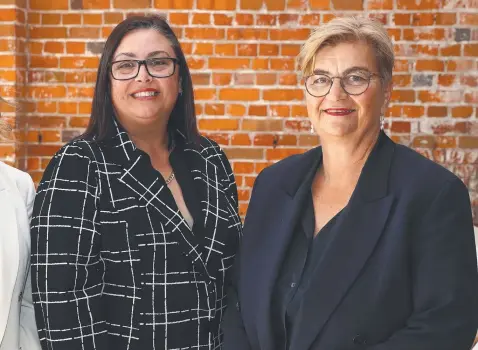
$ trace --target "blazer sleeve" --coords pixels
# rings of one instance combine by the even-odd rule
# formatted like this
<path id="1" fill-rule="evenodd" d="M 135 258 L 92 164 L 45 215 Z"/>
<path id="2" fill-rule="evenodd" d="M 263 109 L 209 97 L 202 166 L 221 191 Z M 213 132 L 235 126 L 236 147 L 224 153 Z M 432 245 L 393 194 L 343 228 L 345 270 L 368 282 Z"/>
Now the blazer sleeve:
<path id="1" fill-rule="evenodd" d="M 249 341 L 244 325 L 244 321 L 241 312 L 241 303 L 239 297 L 239 284 L 241 251 L 238 252 L 234 264 L 230 287 L 228 293 L 228 298 L 227 307 L 222 325 L 224 336 L 224 341 L 223 350 L 249 350 L 252 348 Z M 255 181 L 252 192 L 250 202 L 253 202 L 255 194 L 256 193 L 261 175 L 259 174 Z"/>
<path id="2" fill-rule="evenodd" d="M 216 144 L 218 151 L 219 161 L 218 166 L 223 169 L 226 175 L 223 182 L 227 196 L 232 200 L 232 203 L 235 207 L 236 212 L 238 212 L 238 192 L 234 174 L 230 163 L 226 155 L 222 149 Z"/>
<path id="3" fill-rule="evenodd" d="M 444 185 L 428 209 L 417 229 L 413 231 L 412 242 L 412 272 L 414 287 L 412 292 L 414 305 L 414 310 L 404 327 L 396 332 L 386 342 L 366 348 L 370 350 L 467 350 L 471 348 L 478 324 L 478 280 L 472 218 L 469 195 L 465 185 L 456 177 Z"/>
<path id="4" fill-rule="evenodd" d="M 20 345 L 22 349 L 31 350 L 41 350 L 37 328 L 35 320 L 35 315 L 32 297 L 31 277 L 31 273 L 32 272 L 28 271 L 25 287 L 23 292 L 21 304 L 20 323 Z"/>
<path id="5" fill-rule="evenodd" d="M 29 350 L 40 350 L 40 344 L 38 336 L 32 297 L 31 278 L 31 274 L 30 267 L 28 267 L 27 276 L 25 282 L 24 289 L 22 293 L 20 320 L 20 344 L 21 348 Z M 35 189 L 34 184 L 30 176 L 27 176 L 25 183 L 27 186 L 27 195 L 26 206 L 29 222 L 31 218 L 35 194 Z M 30 254 L 29 256 L 28 255 L 30 261 Z"/>
<path id="6" fill-rule="evenodd" d="M 236 260 L 233 268 L 234 270 L 232 280 L 227 296 L 227 307 L 222 324 L 222 328 L 224 336 L 223 350 L 251 350 L 251 346 L 248 339 L 243 322 L 238 295 L 238 279 L 239 257 Z"/>
<path id="7" fill-rule="evenodd" d="M 33 298 L 37 324 L 42 348 L 60 350 L 107 349 L 105 323 L 100 302 L 103 285 L 104 266 L 100 254 L 100 244 L 101 222 L 99 216 L 99 206 L 100 186 L 97 180 L 97 169 L 91 150 L 74 143 L 65 146 L 57 153 L 48 166 L 40 183 L 35 200 L 31 224 L 32 246 L 32 280 Z"/>

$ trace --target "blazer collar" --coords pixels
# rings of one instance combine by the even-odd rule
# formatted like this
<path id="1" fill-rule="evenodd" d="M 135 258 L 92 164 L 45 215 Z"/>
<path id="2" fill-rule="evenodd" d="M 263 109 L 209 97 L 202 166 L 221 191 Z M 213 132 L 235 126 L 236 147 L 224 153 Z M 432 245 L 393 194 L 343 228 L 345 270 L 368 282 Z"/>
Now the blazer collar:
<path id="1" fill-rule="evenodd" d="M 388 176 L 393 158 L 394 144 L 385 134 L 381 133 L 363 168 L 356 187 L 347 206 L 336 222 L 331 233 L 334 237 L 326 250 L 313 278 L 308 292 L 304 294 L 303 320 L 299 327 L 298 336 L 291 340 L 291 348 L 308 349 L 315 339 L 354 280 L 372 252 L 381 234 L 393 201 L 393 196 L 388 195 Z M 262 269 L 263 277 L 257 289 L 263 293 L 260 297 L 260 303 L 254 305 L 258 326 L 258 332 L 265 335 L 261 340 L 261 348 L 274 349 L 274 331 L 270 326 L 270 298 L 293 232 L 302 212 L 303 201 L 310 189 L 310 185 L 316 170 L 322 160 L 322 147 L 317 147 L 303 154 L 293 157 L 286 162 L 287 166 L 281 169 L 277 185 L 283 193 L 271 204 L 280 220 L 272 220 L 260 229 L 275 233 L 269 237 L 267 260 Z M 318 310 L 306 306 L 315 304 L 319 294 L 322 308 Z M 248 224 L 246 219 L 245 228 L 246 232 Z M 370 221 L 370 216 L 377 219 Z M 321 288 L 324 284 L 328 288 Z"/>
<path id="2" fill-rule="evenodd" d="M 363 168 L 357 184 L 358 193 L 364 201 L 369 202 L 385 197 L 388 192 L 388 180 L 395 148 L 395 144 L 382 130 L 374 147 Z"/>
<path id="3" fill-rule="evenodd" d="M 113 116 L 112 121 L 114 125 L 115 134 L 112 137 L 107 143 L 112 147 L 118 150 L 116 153 L 121 155 L 123 159 L 121 163 L 128 162 L 132 162 L 138 156 L 137 151 L 138 149 L 125 130 L 117 120 Z"/>
<path id="4" fill-rule="evenodd" d="M 288 166 L 290 170 L 286 170 L 287 176 L 281 177 L 282 185 L 283 190 L 292 197 L 294 197 L 298 194 L 299 190 L 303 185 L 305 180 L 308 176 L 312 168 L 313 169 L 317 169 L 322 160 L 322 146 L 317 147 L 312 149 L 291 159 L 291 161 Z"/>
<path id="5" fill-rule="evenodd" d="M 361 270 L 374 250 L 383 232 L 394 201 L 394 195 L 388 192 L 388 181 L 394 153 L 395 145 L 382 131 L 375 146 L 365 164 L 356 187 L 347 205 L 330 232 L 333 238 L 324 252 L 320 263 L 316 267 L 308 289 L 304 294 L 302 316 L 298 329 L 300 330 L 291 341 L 292 347 L 299 349 L 309 349 L 348 290 L 357 278 Z M 319 311 L 306 306 L 313 305 L 319 299 L 322 306 Z"/>
<path id="6" fill-rule="evenodd" d="M 121 183 L 132 191 L 141 203 L 151 208 L 157 215 L 152 216 L 152 220 L 157 220 L 161 217 L 166 218 L 166 228 L 178 233 L 173 236 L 182 248 L 184 255 L 190 256 L 199 271 L 213 280 L 219 270 L 210 266 L 220 266 L 222 256 L 220 251 L 215 252 L 210 246 L 214 239 L 207 240 L 214 237 L 204 237 L 194 234 L 182 216 L 172 195 L 161 176 L 152 166 L 149 156 L 135 145 L 119 122 L 112 119 L 117 133 L 102 143 L 108 160 L 112 161 L 124 169 L 118 179 Z M 181 155 L 186 170 L 190 172 L 197 194 L 201 198 L 199 212 L 203 214 L 202 220 L 195 220 L 194 229 L 197 225 L 202 227 L 203 232 L 214 234 L 218 230 L 229 229 L 236 214 L 230 211 L 233 207 L 230 203 L 220 180 L 221 176 L 215 164 L 208 158 L 208 148 L 187 141 L 183 134 L 177 129 L 173 136 L 173 145 Z M 212 211 L 213 203 L 216 208 L 216 212 Z"/>
<path id="7" fill-rule="evenodd" d="M 11 187 L 11 182 L 8 177 L 8 174 L 5 172 L 7 171 L 6 167 L 7 167 L 4 163 L 0 162 L 0 191 L 7 189 L 7 188 Z"/>
<path id="8" fill-rule="evenodd" d="M 12 197 L 15 184 L 8 177 L 3 168 L 3 164 L 0 163 L 0 281 L 0 303 L 2 303 L 0 310 L 0 344 L 4 335 L 9 313 L 11 302 L 16 300 L 12 297 L 18 273 L 19 261 L 20 257 L 19 252 L 18 229 L 15 208 L 15 202 Z"/>
<path id="9" fill-rule="evenodd" d="M 107 139 L 101 142 L 102 145 L 115 150 L 112 153 L 116 162 L 121 165 L 128 167 L 137 160 L 140 155 L 144 155 L 144 152 L 137 147 L 121 124 L 117 121 L 116 117 L 112 116 L 111 121 L 114 130 Z M 171 147 L 175 147 L 177 145 L 190 148 L 198 148 L 195 144 L 187 142 L 186 137 L 178 130 L 176 130 L 169 135 L 172 138 L 171 143 Z"/>
<path id="10" fill-rule="evenodd" d="M 387 194 L 388 186 L 388 175 L 394 150 L 394 143 L 382 130 L 363 168 L 357 184 L 358 194 L 366 201 L 372 201 L 383 197 Z M 292 197 L 296 195 L 308 172 L 312 168 L 316 169 L 322 160 L 322 147 L 319 146 L 311 150 L 298 156 L 292 161 L 289 164 L 290 171 L 286 171 L 289 175 L 282 178 L 283 183 L 282 188 Z"/>

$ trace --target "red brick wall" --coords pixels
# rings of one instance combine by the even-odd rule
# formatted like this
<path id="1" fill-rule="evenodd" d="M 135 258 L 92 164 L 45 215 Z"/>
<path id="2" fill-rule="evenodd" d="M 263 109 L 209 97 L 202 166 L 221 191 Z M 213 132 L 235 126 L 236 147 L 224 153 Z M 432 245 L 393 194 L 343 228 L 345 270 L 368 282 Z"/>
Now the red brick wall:
<path id="1" fill-rule="evenodd" d="M 10 101 L 17 101 L 17 106 L 4 105 L 0 106 L 0 111 L 5 118 L 10 124 L 15 126 L 17 137 L 17 142 L 0 142 L 0 159 L 12 164 L 22 158 L 25 152 L 25 143 L 26 121 L 27 115 L 25 111 L 20 108 L 24 100 L 24 94 L 26 87 L 26 79 L 28 56 L 26 52 L 27 35 L 26 8 L 27 7 L 26 0 L 1 0 L 0 17 L 0 96 Z"/>
<path id="2" fill-rule="evenodd" d="M 240 192 L 242 215 L 245 210 L 255 176 L 263 167 L 288 155 L 306 150 L 318 143 L 317 137 L 310 134 L 303 98 L 304 92 L 298 80 L 294 58 L 312 28 L 342 14 L 365 14 L 379 18 L 387 27 L 396 44 L 395 91 L 388 115 L 386 128 L 396 141 L 414 147 L 430 158 L 445 165 L 461 177 L 469 187 L 475 210 L 478 211 L 478 62 L 478 0 L 168 0 L 0 0 L 0 76 L 3 80 L 0 93 L 6 97 L 18 97 L 20 110 L 4 109 L 5 115 L 17 125 L 17 144 L 0 144 L 0 157 L 29 171 L 37 182 L 49 159 L 59 146 L 81 131 L 88 121 L 97 65 L 102 44 L 114 25 L 132 13 L 164 13 L 174 27 L 186 52 L 193 75 L 200 130 L 224 146 L 233 164 Z"/>

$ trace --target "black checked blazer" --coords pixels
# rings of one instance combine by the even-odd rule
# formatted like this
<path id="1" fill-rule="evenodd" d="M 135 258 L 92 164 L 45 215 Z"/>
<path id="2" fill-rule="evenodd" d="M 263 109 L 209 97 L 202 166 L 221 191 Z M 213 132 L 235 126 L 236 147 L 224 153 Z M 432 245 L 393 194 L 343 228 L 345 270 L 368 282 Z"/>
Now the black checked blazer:
<path id="1" fill-rule="evenodd" d="M 124 130 L 117 126 L 117 133 L 105 142 L 99 143 L 83 140 L 75 140 L 64 146 L 52 159 L 39 186 L 32 218 L 32 281 L 36 318 L 43 349 L 65 350 L 188 349 L 217 349 L 221 347 L 220 323 L 226 303 L 226 281 L 243 228 L 237 210 L 237 190 L 230 165 L 225 155 L 216 143 L 203 137 L 199 145 L 189 143 L 178 133 L 175 139 L 189 170 L 199 197 L 203 221 L 194 223 L 202 227 L 197 231 L 191 229 L 181 215 L 169 190 L 160 174 L 153 168 L 146 153 L 136 148 Z"/>

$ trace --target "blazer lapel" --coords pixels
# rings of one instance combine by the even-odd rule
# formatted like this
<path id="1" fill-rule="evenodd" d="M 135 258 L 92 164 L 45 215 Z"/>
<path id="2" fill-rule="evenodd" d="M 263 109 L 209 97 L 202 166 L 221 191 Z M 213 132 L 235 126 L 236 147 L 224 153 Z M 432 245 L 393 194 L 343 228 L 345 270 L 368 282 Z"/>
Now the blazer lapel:
<path id="1" fill-rule="evenodd" d="M 260 266 L 260 275 L 256 280 L 258 285 L 250 292 L 258 295 L 251 298 L 254 302 L 254 316 L 260 337 L 261 349 L 273 350 L 277 348 L 274 339 L 274 331 L 271 327 L 271 317 L 275 317 L 274 312 L 271 308 L 271 297 L 291 238 L 303 209 L 303 205 L 310 188 L 313 176 L 321 160 L 321 148 L 318 147 L 297 157 L 290 165 L 289 169 L 283 172 L 288 175 L 283 177 L 280 191 L 271 204 L 274 208 L 274 216 L 278 219 L 269 221 L 263 229 L 275 233 L 267 236 L 270 242 L 261 243 L 260 247 L 267 246 L 267 252 L 258 252 L 260 261 L 256 262 Z M 255 247 L 245 247 L 243 251 L 256 251 Z M 247 231 L 248 220 L 246 216 L 244 231 Z M 258 216 L 255 220 L 262 220 Z M 258 225 L 252 222 L 253 226 Z"/>
<path id="2" fill-rule="evenodd" d="M 141 204 L 148 207 L 164 218 L 165 228 L 173 233 L 172 240 L 176 241 L 182 249 L 184 254 L 190 257 L 201 274 L 209 275 L 203 257 L 204 253 L 200 246 L 199 241 L 194 235 L 184 218 L 182 216 L 170 191 L 161 175 L 153 168 L 148 155 L 136 147 L 127 134 L 116 121 L 117 135 L 115 135 L 109 144 L 109 152 L 108 157 L 111 157 L 115 163 L 123 167 L 124 173 L 119 177 L 119 181 L 132 191 Z"/>
<path id="3" fill-rule="evenodd" d="M 242 223 L 230 198 L 226 195 L 225 188 L 220 179 L 226 179 L 226 173 L 221 173 L 222 169 L 216 166 L 210 158 L 208 147 L 197 146 L 190 144 L 178 145 L 182 151 L 193 180 L 195 189 L 198 196 L 201 200 L 200 205 L 201 214 L 198 221 L 195 221 L 194 227 L 201 226 L 200 232 L 204 232 L 204 237 L 200 237 L 201 244 L 204 252 L 202 258 L 208 269 L 211 277 L 215 279 L 214 272 L 220 270 L 222 265 L 221 260 L 224 256 L 231 256 L 235 255 L 235 251 L 224 251 L 235 246 L 238 244 L 229 244 L 225 239 L 237 241 L 240 235 L 230 234 L 225 234 L 228 230 L 234 226 L 242 227 Z"/>
<path id="4" fill-rule="evenodd" d="M 393 196 L 387 194 L 388 184 L 388 175 L 395 147 L 393 143 L 383 132 L 363 169 L 356 188 L 348 204 L 337 221 L 331 232 L 333 238 L 318 265 L 308 288 L 304 295 L 301 312 L 300 323 L 297 328 L 299 330 L 291 341 L 291 349 L 309 349 L 330 317 L 354 282 L 374 249 L 382 233 L 394 200 Z"/>
<path id="5" fill-rule="evenodd" d="M 13 202 L 10 197 L 11 193 L 7 185 L 8 180 L 0 167 L 0 304 L 2 305 L 0 308 L 0 344 L 3 338 L 7 322 L 18 272 L 19 262 L 19 251 L 18 230 L 15 209 Z"/>

